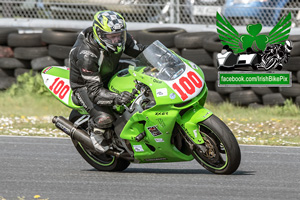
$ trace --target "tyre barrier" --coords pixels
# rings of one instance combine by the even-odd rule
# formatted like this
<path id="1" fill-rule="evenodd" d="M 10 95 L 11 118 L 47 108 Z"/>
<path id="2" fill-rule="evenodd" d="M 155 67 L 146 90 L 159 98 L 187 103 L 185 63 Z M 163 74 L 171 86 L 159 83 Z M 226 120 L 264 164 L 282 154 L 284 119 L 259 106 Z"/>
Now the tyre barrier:
<path id="1" fill-rule="evenodd" d="M 266 105 L 284 105 L 284 103 L 285 99 L 281 93 L 268 93 L 270 94 L 266 94 L 262 96 L 263 104 Z"/>
<path id="2" fill-rule="evenodd" d="M 0 30 L 0 45 L 7 45 L 7 41 L 8 41 L 7 39 L 9 34 L 12 33 L 18 33 L 18 29 L 16 28 L 5 27 L 1 27 Z"/>
<path id="3" fill-rule="evenodd" d="M 8 46 L 13 47 L 37 47 L 46 46 L 46 44 L 43 40 L 42 42 L 42 35 L 41 33 L 25 34 L 11 33 L 8 35 L 7 42 Z"/>
<path id="4" fill-rule="evenodd" d="M 81 30 L 77 29 L 72 29 L 54 28 L 44 28 L 42 34 L 42 41 L 48 44 L 53 44 L 67 46 L 73 46 L 77 38 L 77 37 Z"/>
<path id="5" fill-rule="evenodd" d="M 230 93 L 229 98 L 231 103 L 238 105 L 244 106 L 248 105 L 252 103 L 261 103 L 261 99 L 258 95 L 254 93 L 254 91 L 250 89 L 251 90 L 245 90 L 237 91 Z"/>
<path id="6" fill-rule="evenodd" d="M 216 55 L 220 52 L 223 47 L 216 32 L 194 32 L 190 33 L 183 29 L 170 27 L 164 27 L 162 28 L 152 28 L 141 30 L 132 30 L 128 31 L 135 40 L 142 44 L 149 44 L 156 40 L 160 41 L 174 52 L 183 57 L 192 61 L 202 69 L 205 76 L 206 84 L 209 90 L 207 98 L 207 101 L 217 104 L 227 101 L 237 105 L 246 106 L 253 108 L 258 108 L 262 106 L 284 105 L 285 99 L 292 99 L 294 103 L 300 106 L 300 35 L 293 35 L 288 38 L 293 41 L 294 46 L 288 63 L 284 65 L 284 70 L 292 71 L 292 87 L 227 87 L 219 87 L 217 77 L 218 73 Z M 33 70 L 34 73 L 40 73 L 46 66 L 64 65 L 69 67 L 69 62 L 68 55 L 77 37 L 81 30 L 75 29 L 70 29 L 48 28 L 42 30 L 41 33 L 19 33 L 18 28 L 0 27 L 0 90 L 4 90 L 10 87 L 16 80 L 17 76 Z M 129 59 L 132 57 L 123 54 L 120 59 Z"/>
<path id="7" fill-rule="evenodd" d="M 141 30 L 137 35 L 138 41 L 143 44 L 148 45 L 155 41 L 156 40 L 158 40 L 163 43 L 166 47 L 171 48 L 175 46 L 175 36 L 186 32 L 185 30 L 180 28 L 166 27 L 162 27 L 160 28 L 152 28 Z"/>

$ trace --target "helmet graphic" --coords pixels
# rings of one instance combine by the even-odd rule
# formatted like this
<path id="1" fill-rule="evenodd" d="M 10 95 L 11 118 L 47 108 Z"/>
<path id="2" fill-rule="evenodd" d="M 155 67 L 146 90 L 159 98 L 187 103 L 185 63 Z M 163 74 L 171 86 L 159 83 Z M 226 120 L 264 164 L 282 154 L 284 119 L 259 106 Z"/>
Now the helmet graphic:
<path id="1" fill-rule="evenodd" d="M 113 11 L 109 11 L 105 10 L 107 11 L 101 11 L 97 12 L 94 16 L 93 25 L 93 34 L 95 39 L 100 46 L 106 50 L 109 51 L 113 52 L 117 54 L 123 51 L 125 46 L 126 38 L 126 24 L 124 18 L 118 13 Z"/>

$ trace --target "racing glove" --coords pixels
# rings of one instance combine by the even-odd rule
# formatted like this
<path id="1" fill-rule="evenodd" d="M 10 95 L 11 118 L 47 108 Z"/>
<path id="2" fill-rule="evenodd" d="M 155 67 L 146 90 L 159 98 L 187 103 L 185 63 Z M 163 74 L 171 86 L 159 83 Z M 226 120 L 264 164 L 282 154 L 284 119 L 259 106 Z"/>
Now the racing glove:
<path id="1" fill-rule="evenodd" d="M 114 103 L 120 105 L 125 104 L 125 105 L 131 102 L 135 97 L 134 95 L 127 91 L 125 91 L 123 92 L 114 99 Z"/>

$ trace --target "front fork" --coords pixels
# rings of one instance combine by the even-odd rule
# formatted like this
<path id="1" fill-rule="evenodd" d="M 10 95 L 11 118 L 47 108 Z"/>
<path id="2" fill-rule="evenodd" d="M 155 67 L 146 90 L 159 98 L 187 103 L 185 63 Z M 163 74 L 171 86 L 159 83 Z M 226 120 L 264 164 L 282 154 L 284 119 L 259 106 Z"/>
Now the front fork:
<path id="1" fill-rule="evenodd" d="M 177 119 L 177 122 L 185 132 L 190 139 L 196 144 L 204 144 L 204 140 L 201 134 L 200 135 L 199 127 L 198 123 L 205 120 L 210 117 L 213 113 L 207 109 L 198 104 L 186 112 L 181 116 L 180 115 Z"/>

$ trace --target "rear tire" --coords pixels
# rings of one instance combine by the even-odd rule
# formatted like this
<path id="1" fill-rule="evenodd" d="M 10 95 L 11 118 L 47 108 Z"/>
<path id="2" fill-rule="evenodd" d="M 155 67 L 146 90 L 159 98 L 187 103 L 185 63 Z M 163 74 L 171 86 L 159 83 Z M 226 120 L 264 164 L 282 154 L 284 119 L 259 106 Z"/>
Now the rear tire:
<path id="1" fill-rule="evenodd" d="M 205 141 L 206 152 L 201 151 L 199 145 L 195 145 L 195 147 L 192 152 L 193 157 L 205 168 L 211 172 L 217 174 L 231 174 L 235 172 L 240 165 L 241 155 L 239 146 L 237 141 L 230 129 L 217 117 L 213 115 L 204 121 L 199 123 L 200 127 L 200 132 Z"/>
<path id="2" fill-rule="evenodd" d="M 96 152 L 93 152 L 84 147 L 81 143 L 76 140 L 72 139 L 72 141 L 75 147 L 81 156 L 92 166 L 96 169 L 100 171 L 122 171 L 126 169 L 129 166 L 130 162 L 126 160 L 112 156 L 104 154 L 100 154 Z M 82 115 L 73 109 L 69 117 L 69 120 L 73 123 Z M 88 127 L 88 123 L 87 122 L 80 126 L 79 128 L 86 131 Z"/>

